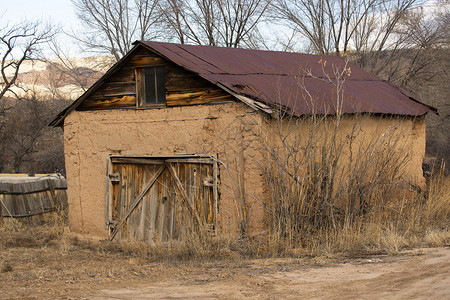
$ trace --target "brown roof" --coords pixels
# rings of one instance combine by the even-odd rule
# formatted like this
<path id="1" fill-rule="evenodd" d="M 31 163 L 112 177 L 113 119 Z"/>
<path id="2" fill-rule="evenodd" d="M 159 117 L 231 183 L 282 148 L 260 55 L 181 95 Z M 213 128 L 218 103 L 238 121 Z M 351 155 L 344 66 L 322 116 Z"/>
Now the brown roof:
<path id="1" fill-rule="evenodd" d="M 345 67 L 349 68 L 351 75 L 345 76 L 345 82 L 342 89 L 343 96 L 339 106 L 342 113 L 367 113 L 416 116 L 423 115 L 429 112 L 438 112 L 435 108 L 421 103 L 397 87 L 374 76 L 340 57 L 334 56 L 323 56 L 283 52 L 187 45 L 167 43 L 142 41 L 136 41 L 133 49 L 104 75 L 100 80 L 70 106 L 60 113 L 49 125 L 60 126 L 65 116 L 75 109 L 127 60 L 137 47 L 142 46 L 184 68 L 197 74 L 210 82 L 239 95 L 247 97 L 270 106 L 282 107 L 297 116 L 314 113 L 323 114 L 335 114 L 338 107 L 336 97 L 336 81 L 335 70 L 341 71 Z"/>
<path id="2" fill-rule="evenodd" d="M 421 103 L 397 87 L 372 75 L 353 64 L 340 57 L 312 55 L 295 53 L 201 46 L 154 42 L 140 41 L 136 43 L 144 46 L 180 66 L 197 74 L 215 84 L 223 85 L 235 93 L 246 96 L 266 104 L 285 107 L 296 116 L 313 113 L 326 114 L 335 114 L 338 106 L 336 98 L 336 81 L 335 70 L 342 71 L 345 66 L 350 68 L 350 76 L 340 77 L 345 79 L 343 86 L 343 99 L 340 106 L 342 113 L 359 113 L 396 114 L 413 116 L 422 115 L 428 112 L 436 112 L 435 108 Z"/>

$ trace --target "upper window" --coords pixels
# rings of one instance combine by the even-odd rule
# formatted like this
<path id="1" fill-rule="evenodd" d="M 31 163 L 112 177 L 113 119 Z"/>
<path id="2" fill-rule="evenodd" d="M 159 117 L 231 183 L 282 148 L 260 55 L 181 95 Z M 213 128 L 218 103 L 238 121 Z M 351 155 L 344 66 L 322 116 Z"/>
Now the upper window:
<path id="1" fill-rule="evenodd" d="M 164 67 L 159 66 L 157 67 L 152 67 L 142 68 L 136 69 L 137 89 L 137 107 L 156 106 L 165 105 L 165 80 Z"/>

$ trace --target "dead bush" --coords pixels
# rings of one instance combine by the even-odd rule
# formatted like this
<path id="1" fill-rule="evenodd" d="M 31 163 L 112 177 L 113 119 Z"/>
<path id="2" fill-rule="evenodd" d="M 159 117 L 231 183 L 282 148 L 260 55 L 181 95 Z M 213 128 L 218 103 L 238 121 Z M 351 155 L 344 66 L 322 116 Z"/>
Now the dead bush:
<path id="1" fill-rule="evenodd" d="M 295 248 L 302 248 L 314 254 L 343 252 L 347 253 L 374 252 L 395 252 L 401 249 L 426 244 L 442 245 L 448 242 L 448 228 L 450 212 L 450 184 L 443 171 L 429 181 L 428 191 L 422 191 L 411 183 L 404 173 L 411 158 L 408 140 L 410 133 L 403 131 L 398 124 L 407 121 L 400 118 L 378 117 L 385 125 L 366 133 L 362 125 L 369 116 L 353 116 L 350 123 L 341 116 L 316 116 L 295 118 L 279 114 L 278 118 L 268 120 L 268 126 L 274 131 L 261 135 L 267 159 L 265 165 L 269 197 L 263 201 L 266 212 L 269 231 L 267 246 L 274 256 Z M 429 234 L 438 230 L 439 234 Z"/>
<path id="2" fill-rule="evenodd" d="M 25 218 L 4 218 L 0 219 L 0 248 L 23 247 L 33 247 L 47 245 L 50 241 L 62 238 L 66 224 L 65 214 L 54 212 L 52 213 L 48 213 L 40 219 L 39 225 L 36 223 L 31 223 Z"/>

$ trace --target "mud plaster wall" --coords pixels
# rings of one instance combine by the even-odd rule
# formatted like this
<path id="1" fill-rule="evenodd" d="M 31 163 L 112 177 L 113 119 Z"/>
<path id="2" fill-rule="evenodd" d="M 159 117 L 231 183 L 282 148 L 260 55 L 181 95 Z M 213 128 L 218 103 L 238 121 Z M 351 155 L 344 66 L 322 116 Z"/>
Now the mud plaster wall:
<path id="1" fill-rule="evenodd" d="M 336 135 L 338 140 L 337 145 L 344 145 L 339 160 L 339 164 L 344 167 L 349 163 L 350 149 L 355 158 L 358 151 L 364 151 L 363 159 L 377 159 L 377 157 L 370 157 L 373 148 L 394 150 L 397 156 L 406 159 L 400 171 L 404 180 L 423 188 L 426 180 L 423 176 L 422 164 L 425 153 L 426 135 L 425 117 L 385 116 L 358 115 L 360 116 L 341 116 Z M 275 119 L 267 119 L 262 122 L 265 142 L 269 148 L 275 149 L 280 146 L 280 138 L 287 138 L 290 144 L 295 144 L 297 139 L 299 147 L 304 147 L 311 136 L 316 146 L 321 146 L 323 140 L 330 141 L 336 124 L 336 117 L 329 117 L 320 120 L 318 125 L 312 125 L 311 119 L 305 118 L 280 121 Z M 348 141 L 352 138 L 351 147 Z M 277 129 L 282 134 L 277 133 Z"/>
<path id="2" fill-rule="evenodd" d="M 260 130 L 268 132 L 268 126 L 272 126 L 265 116 L 240 103 L 190 106 L 143 110 L 74 111 L 66 117 L 64 126 L 66 165 L 69 208 L 69 225 L 73 231 L 106 238 L 109 233 L 105 228 L 106 166 L 109 155 L 138 156 L 169 156 L 179 154 L 192 154 L 217 155 L 222 163 L 219 167 L 221 180 L 218 225 L 220 231 L 238 233 L 241 225 L 248 224 L 248 233 L 257 233 L 264 229 L 264 210 L 262 204 L 264 197 L 268 196 L 265 188 L 264 171 L 265 154 L 260 145 L 262 135 Z M 410 156 L 405 172 L 406 176 L 420 185 L 424 183 L 421 165 L 425 150 L 425 118 L 385 118 L 373 116 L 365 116 L 358 120 L 361 131 L 357 143 L 363 143 L 369 138 L 380 135 L 393 125 L 402 134 Z M 343 132 L 351 130 L 355 122 L 353 118 L 345 117 L 341 128 Z M 290 130 L 304 131 L 305 129 L 290 125 Z"/>
<path id="3" fill-rule="evenodd" d="M 190 106 L 142 110 L 74 111 L 66 117 L 64 127 L 66 167 L 67 176 L 69 211 L 69 225 L 72 231 L 107 238 L 108 232 L 105 228 L 106 166 L 109 155 L 138 156 L 169 156 L 179 154 L 194 154 L 217 155 L 224 164 L 219 166 L 221 183 L 218 221 L 219 230 L 236 232 L 241 219 L 246 217 L 246 213 L 251 209 L 254 214 L 262 215 L 262 208 L 251 204 L 262 197 L 262 173 L 257 162 L 262 160 L 257 149 L 255 133 L 251 126 L 256 126 L 261 117 L 255 111 L 240 103 L 227 103 L 229 104 Z M 261 222 L 250 220 L 250 230 L 255 231 L 261 229 Z M 245 199 L 243 195 L 250 195 L 249 200 Z"/>

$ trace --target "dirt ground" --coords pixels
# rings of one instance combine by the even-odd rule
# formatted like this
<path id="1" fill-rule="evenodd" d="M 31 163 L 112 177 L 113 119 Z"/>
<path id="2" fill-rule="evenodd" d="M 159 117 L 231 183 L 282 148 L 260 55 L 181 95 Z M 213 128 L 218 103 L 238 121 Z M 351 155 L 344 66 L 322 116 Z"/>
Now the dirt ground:
<path id="1" fill-rule="evenodd" d="M 0 299 L 7 299 L 216 299 L 295 299 L 299 298 L 350 299 L 450 299 L 450 247 L 411 250 L 395 255 L 382 255 L 335 259 L 319 258 L 248 259 L 237 257 L 210 261 L 175 261 L 155 262 L 115 252 L 100 250 L 94 247 L 76 246 L 63 239 L 55 241 L 44 241 L 41 245 L 27 244 L 25 240 L 18 246 L 3 245 L 0 249 Z"/>

